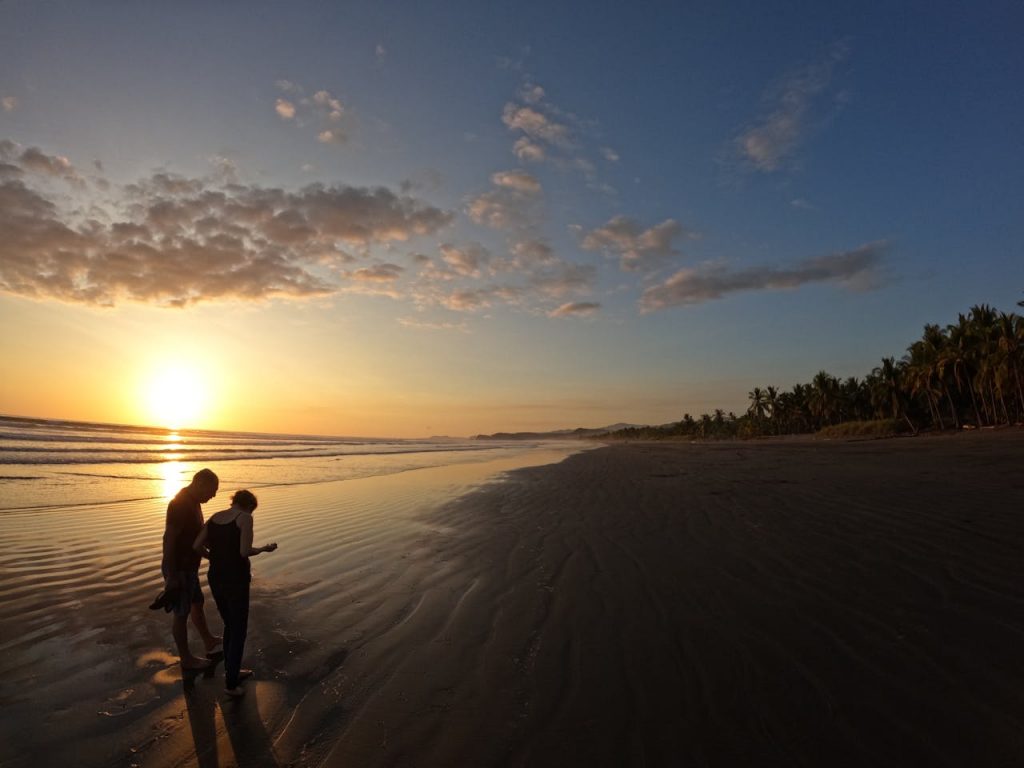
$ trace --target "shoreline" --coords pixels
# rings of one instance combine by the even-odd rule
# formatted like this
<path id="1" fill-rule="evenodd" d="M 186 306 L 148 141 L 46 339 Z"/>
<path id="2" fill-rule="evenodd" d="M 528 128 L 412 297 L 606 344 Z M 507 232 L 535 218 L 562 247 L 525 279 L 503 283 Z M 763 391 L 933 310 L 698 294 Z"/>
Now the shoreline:
<path id="1" fill-rule="evenodd" d="M 706 442 L 615 443 L 575 453 L 559 463 L 513 470 L 494 482 L 460 487 L 434 469 L 349 484 L 347 499 L 282 490 L 257 521 L 257 536 L 281 540 L 282 552 L 256 562 L 247 662 L 258 675 L 243 702 L 224 702 L 219 679 L 196 679 L 187 694 L 168 650 L 171 646 L 165 615 L 149 615 L 125 638 L 110 630 L 111 618 L 136 623 L 152 582 L 145 563 L 116 566 L 119 578 L 105 588 L 110 614 L 58 627 L 4 677 L 5 764 L 23 765 L 46 744 L 52 758 L 74 755 L 77 764 L 212 765 L 231 759 L 243 765 L 625 765 L 662 764 L 999 765 L 1024 759 L 1024 671 L 1017 660 L 1024 635 L 1024 528 L 1020 471 L 1024 434 L 1020 430 L 908 441 Z M 87 668 L 40 691 L 13 684 L 61 647 Z M 63 722 L 70 742 L 54 746 L 43 735 Z M 422 503 L 428 478 L 439 503 Z M 8 575 L 2 588 L 7 607 L 15 584 Z M 284 531 L 303 535 L 286 548 Z"/>

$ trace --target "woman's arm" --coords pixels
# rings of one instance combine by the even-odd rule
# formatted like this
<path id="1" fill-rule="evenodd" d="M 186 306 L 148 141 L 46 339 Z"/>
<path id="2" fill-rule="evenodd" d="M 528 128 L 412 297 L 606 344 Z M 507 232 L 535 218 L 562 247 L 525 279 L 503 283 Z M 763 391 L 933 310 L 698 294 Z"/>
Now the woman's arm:
<path id="1" fill-rule="evenodd" d="M 207 544 L 207 527 L 204 523 L 193 545 L 194 550 L 198 552 L 202 557 L 209 558 L 209 550 Z"/>
<path id="2" fill-rule="evenodd" d="M 250 557 L 265 552 L 271 552 L 277 549 L 277 543 L 271 543 L 258 548 L 252 547 L 253 539 L 253 521 L 251 515 L 242 513 L 237 519 L 237 523 L 241 531 L 240 544 L 240 554 L 244 557 Z"/>

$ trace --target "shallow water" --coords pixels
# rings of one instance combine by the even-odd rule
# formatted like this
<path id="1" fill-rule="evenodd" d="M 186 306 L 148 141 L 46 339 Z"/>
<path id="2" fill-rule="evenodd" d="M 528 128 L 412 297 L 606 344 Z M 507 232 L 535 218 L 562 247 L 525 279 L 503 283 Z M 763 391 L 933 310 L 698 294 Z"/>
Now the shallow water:
<path id="1" fill-rule="evenodd" d="M 161 541 L 167 502 L 200 465 L 194 461 L 156 463 L 3 465 L 8 477 L 0 482 L 0 703 L 6 715 L 0 723 L 0 765 L 26 765 L 39 753 L 76 764 L 134 764 L 176 762 L 175 750 L 196 749 L 192 740 L 176 741 L 186 701 L 165 613 L 146 610 L 160 586 Z M 429 520 L 431 510 L 515 468 L 559 461 L 581 447 L 579 443 L 472 445 L 401 452 L 381 443 L 365 443 L 357 455 L 292 458 L 278 455 L 254 460 L 225 460 L 206 464 L 221 476 L 221 492 L 203 508 L 207 516 L 227 506 L 232 490 L 251 487 L 261 502 L 255 514 L 256 545 L 276 540 L 279 550 L 253 559 L 253 610 L 246 658 L 261 674 L 261 707 L 272 708 L 266 718 L 284 717 L 285 705 L 341 663 L 337 655 L 352 640 L 379 631 L 372 619 L 379 604 L 415 590 L 415 575 L 402 569 L 403 558 L 428 559 L 445 532 Z M 211 599 L 206 610 L 215 632 L 221 626 Z M 352 617 L 366 617 L 362 627 Z"/>

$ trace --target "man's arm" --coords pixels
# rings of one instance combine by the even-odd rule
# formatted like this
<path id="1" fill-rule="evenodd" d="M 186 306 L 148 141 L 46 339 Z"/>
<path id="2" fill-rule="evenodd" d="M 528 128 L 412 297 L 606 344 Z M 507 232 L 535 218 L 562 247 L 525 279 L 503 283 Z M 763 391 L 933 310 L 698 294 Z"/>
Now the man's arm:
<path id="1" fill-rule="evenodd" d="M 201 557 L 209 559 L 209 549 L 207 544 L 208 532 L 207 526 L 204 523 L 193 545 L 194 550 L 199 553 Z"/>

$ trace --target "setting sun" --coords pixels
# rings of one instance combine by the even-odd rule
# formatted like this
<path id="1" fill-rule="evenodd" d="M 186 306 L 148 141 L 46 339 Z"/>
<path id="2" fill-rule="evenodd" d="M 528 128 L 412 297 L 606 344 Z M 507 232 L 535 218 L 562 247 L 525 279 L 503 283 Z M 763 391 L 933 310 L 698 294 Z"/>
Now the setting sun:
<path id="1" fill-rule="evenodd" d="M 202 416 L 209 399 L 202 377 L 196 369 L 182 364 L 166 365 L 154 372 L 145 385 L 145 395 L 147 413 L 154 424 L 174 429 L 195 425 Z"/>

